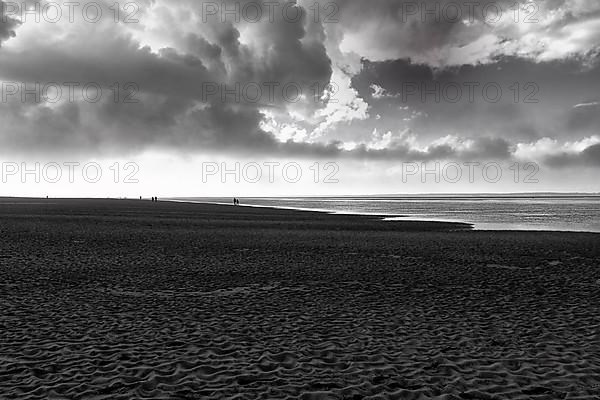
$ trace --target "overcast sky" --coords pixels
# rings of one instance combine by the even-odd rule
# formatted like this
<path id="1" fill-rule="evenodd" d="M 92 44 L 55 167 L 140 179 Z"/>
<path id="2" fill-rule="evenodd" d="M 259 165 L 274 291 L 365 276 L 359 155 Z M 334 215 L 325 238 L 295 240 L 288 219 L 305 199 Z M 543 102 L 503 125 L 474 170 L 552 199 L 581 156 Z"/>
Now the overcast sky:
<path id="1" fill-rule="evenodd" d="M 28 12 L 19 3 L 3 2 L 0 26 L 0 80 L 3 92 L 0 107 L 0 152 L 4 161 L 17 164 L 97 160 L 107 171 L 113 161 L 134 162 L 139 166 L 139 185 L 109 189 L 112 196 L 125 191 L 129 195 L 162 185 L 169 195 L 244 194 L 352 194 L 418 192 L 600 191 L 597 177 L 600 167 L 600 3 L 596 0 L 546 0 L 515 5 L 515 0 L 439 1 L 357 0 L 279 2 L 237 1 L 202 2 L 197 0 L 121 2 L 118 13 L 113 0 L 77 3 L 27 2 Z M 338 183 L 327 185 L 241 182 L 233 191 L 219 183 L 189 181 L 202 173 L 202 163 L 298 162 L 307 177 L 316 161 L 325 176 L 327 162 L 336 163 Z M 505 184 L 483 180 L 454 182 L 442 175 L 441 183 L 404 180 L 412 165 L 431 164 L 497 163 L 502 166 Z M 59 190 L 42 182 L 37 186 L 13 185 L 18 194 L 34 194 L 42 190 L 57 194 L 100 195 L 98 186 L 61 185 Z M 514 165 L 537 164 L 536 183 L 523 184 L 523 176 L 512 176 Z"/>

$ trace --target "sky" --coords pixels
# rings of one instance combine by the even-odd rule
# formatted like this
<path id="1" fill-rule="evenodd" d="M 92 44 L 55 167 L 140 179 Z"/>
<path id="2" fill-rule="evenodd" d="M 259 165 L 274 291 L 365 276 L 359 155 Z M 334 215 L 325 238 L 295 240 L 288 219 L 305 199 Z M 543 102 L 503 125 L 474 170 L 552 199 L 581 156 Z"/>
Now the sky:
<path id="1" fill-rule="evenodd" d="M 406 193 L 600 192 L 600 4 L 597 0 L 491 1 L 310 0 L 288 1 L 252 1 L 144 0 L 116 3 L 112 0 L 73 2 L 0 1 L 0 195 L 35 196 L 264 196 Z"/>

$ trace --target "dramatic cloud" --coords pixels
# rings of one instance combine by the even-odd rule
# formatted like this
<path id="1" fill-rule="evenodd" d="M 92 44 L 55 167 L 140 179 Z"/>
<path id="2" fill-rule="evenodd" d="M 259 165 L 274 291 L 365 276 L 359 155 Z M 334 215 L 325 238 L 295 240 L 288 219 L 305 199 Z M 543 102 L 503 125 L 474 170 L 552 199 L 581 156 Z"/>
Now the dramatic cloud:
<path id="1" fill-rule="evenodd" d="M 600 38 L 600 3 L 587 0 L 561 0 L 543 1 L 483 0 L 475 2 L 459 2 L 451 0 L 441 0 L 429 2 L 376 0 L 372 1 L 348 0 L 340 3 L 340 23 L 335 27 L 343 32 L 341 46 L 347 51 L 353 51 L 373 61 L 382 61 L 404 58 L 410 58 L 418 62 L 436 66 L 488 63 L 501 56 L 516 56 L 545 61 L 559 59 L 572 55 L 585 55 L 597 49 Z"/>
<path id="2" fill-rule="evenodd" d="M 600 166 L 600 136 L 592 136 L 576 142 L 559 143 L 555 140 L 548 138 L 541 139 L 536 142 L 527 144 L 520 144 L 516 150 L 516 157 L 527 160 L 535 160 L 546 164 L 547 165 L 562 168 L 572 166 Z"/>
<path id="3" fill-rule="evenodd" d="M 21 8 L 3 2 L 0 26 L 0 81 L 2 85 L 0 141 L 3 151 L 27 154 L 83 154 L 93 156 L 140 153 L 149 149 L 191 153 L 197 151 L 289 157 L 319 157 L 396 162 L 441 160 L 478 161 L 501 160 L 536 161 L 554 168 L 598 165 L 598 136 L 600 132 L 600 4 L 586 0 L 555 0 L 515 4 L 514 0 L 483 0 L 472 8 L 455 1 L 417 2 L 386 0 L 356 0 L 311 2 L 307 0 L 270 3 L 236 1 L 214 2 L 147 0 L 116 10 L 112 2 L 102 0 L 99 18 L 91 22 L 95 10 L 83 15 L 84 4 L 76 8 L 70 21 L 65 8 L 59 21 L 48 21 L 50 15 L 42 15 L 38 22 Z M 37 3 L 42 11 L 49 3 Z"/>

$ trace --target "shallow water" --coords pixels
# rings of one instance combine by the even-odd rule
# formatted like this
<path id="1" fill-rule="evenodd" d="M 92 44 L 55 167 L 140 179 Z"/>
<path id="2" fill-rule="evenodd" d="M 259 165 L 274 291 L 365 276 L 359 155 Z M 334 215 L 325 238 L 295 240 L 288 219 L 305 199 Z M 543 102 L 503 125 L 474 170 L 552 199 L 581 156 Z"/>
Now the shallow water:
<path id="1" fill-rule="evenodd" d="M 325 211 L 337 213 L 350 213 L 384 215 L 392 219 L 454 221 L 472 223 L 477 230 L 539 230 L 600 232 L 600 196 L 569 196 L 547 195 L 545 196 L 504 196 L 500 197 L 488 196 L 374 197 L 322 197 L 246 198 L 242 199 L 242 205 L 262 206 Z M 231 204 L 231 200 L 224 198 L 187 198 L 186 200 Z"/>

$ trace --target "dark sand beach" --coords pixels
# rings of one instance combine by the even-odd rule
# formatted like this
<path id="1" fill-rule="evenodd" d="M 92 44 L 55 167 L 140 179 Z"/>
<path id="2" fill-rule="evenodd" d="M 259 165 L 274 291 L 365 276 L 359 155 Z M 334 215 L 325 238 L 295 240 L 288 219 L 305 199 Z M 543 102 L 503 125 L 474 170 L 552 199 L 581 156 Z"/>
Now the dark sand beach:
<path id="1" fill-rule="evenodd" d="M 0 399 L 9 399 L 388 399 L 600 399 L 600 234 L 575 233 L 470 231 L 466 225 L 420 222 L 383 222 L 373 217 L 324 214 L 283 210 L 132 200 L 1 199 L 0 204 Z"/>

